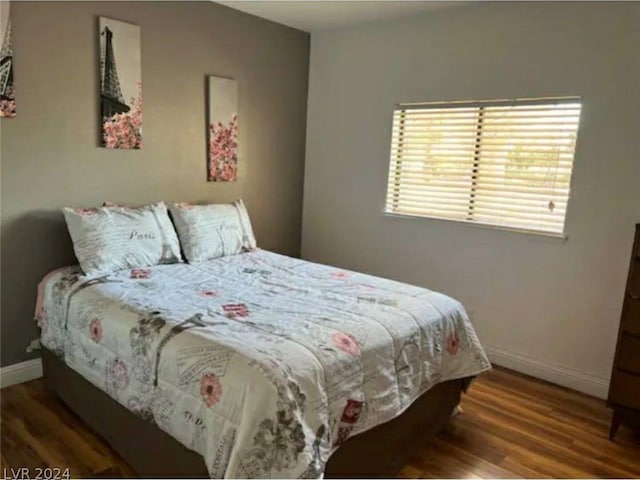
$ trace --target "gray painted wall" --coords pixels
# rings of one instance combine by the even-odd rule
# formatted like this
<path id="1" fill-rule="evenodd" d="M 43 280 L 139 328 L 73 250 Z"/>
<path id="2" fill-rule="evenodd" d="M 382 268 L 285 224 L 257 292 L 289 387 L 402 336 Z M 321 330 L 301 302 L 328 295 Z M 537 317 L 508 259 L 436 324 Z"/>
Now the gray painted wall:
<path id="1" fill-rule="evenodd" d="M 51 269 L 75 262 L 60 206 L 92 206 L 108 201 L 139 203 L 154 201 L 226 202 L 241 196 L 247 204 L 260 247 L 295 256 L 299 253 L 304 160 L 309 41 L 307 34 L 209 2 L 12 2 L 12 10 L 18 114 L 14 120 L 2 119 L 1 142 L 2 189 L 1 242 L 2 309 L 1 324 L 3 367 L 35 356 L 25 354 L 25 347 L 38 333 L 32 319 L 38 281 Z M 99 148 L 97 18 L 100 14 L 141 25 L 144 112 L 144 146 L 142 151 L 113 151 Z M 216 184 L 206 182 L 205 76 L 209 73 L 235 77 L 239 82 L 240 159 L 238 183 Z"/>
<path id="2" fill-rule="evenodd" d="M 602 395 L 610 374 L 635 223 L 640 221 L 640 56 L 640 3 L 479 2 L 400 21 L 319 33 L 312 36 L 303 225 L 303 257 L 422 285 L 460 299 L 470 311 L 483 343 L 495 353 L 536 374 L 548 373 L 550 379 L 563 379 L 575 386 Z M 582 95 L 583 107 L 567 221 L 567 241 L 427 219 L 390 218 L 383 215 L 393 106 L 399 102 L 511 98 Z"/>

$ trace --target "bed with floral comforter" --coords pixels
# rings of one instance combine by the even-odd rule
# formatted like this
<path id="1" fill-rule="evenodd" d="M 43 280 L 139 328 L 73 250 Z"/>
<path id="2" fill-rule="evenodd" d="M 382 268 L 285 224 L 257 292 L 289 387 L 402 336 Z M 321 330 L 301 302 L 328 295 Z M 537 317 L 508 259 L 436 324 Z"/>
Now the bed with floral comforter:
<path id="1" fill-rule="evenodd" d="M 83 277 L 78 267 L 67 267 L 51 273 L 42 281 L 36 315 L 43 345 L 61 357 L 67 365 L 133 412 L 153 423 L 189 448 L 201 454 L 212 477 L 241 477 L 320 478 L 330 455 L 345 439 L 399 416 L 416 398 L 441 381 L 474 376 L 491 367 L 461 304 L 447 296 L 414 286 L 258 250 L 197 264 L 176 264 L 129 270 L 97 278 Z"/>

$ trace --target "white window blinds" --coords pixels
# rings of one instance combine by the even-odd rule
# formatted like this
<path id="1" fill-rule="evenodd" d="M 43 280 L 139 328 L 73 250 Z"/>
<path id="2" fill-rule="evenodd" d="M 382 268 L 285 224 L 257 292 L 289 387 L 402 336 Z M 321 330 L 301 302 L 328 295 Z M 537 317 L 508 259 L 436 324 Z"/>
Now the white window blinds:
<path id="1" fill-rule="evenodd" d="M 407 215 L 440 218 L 540 232 L 563 235 L 581 104 L 578 98 L 421 104 L 399 105 L 394 112 L 386 212 Z"/>

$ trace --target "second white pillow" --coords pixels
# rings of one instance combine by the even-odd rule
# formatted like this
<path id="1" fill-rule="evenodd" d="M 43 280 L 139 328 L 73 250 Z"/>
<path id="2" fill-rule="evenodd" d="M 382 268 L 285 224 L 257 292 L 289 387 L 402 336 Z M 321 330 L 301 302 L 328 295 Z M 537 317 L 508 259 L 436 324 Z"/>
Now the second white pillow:
<path id="1" fill-rule="evenodd" d="M 170 209 L 176 229 L 178 233 L 184 254 L 188 262 L 195 263 L 256 249 L 256 243 L 248 214 L 242 200 L 238 200 L 230 204 L 192 205 L 187 203 L 171 204 Z"/>

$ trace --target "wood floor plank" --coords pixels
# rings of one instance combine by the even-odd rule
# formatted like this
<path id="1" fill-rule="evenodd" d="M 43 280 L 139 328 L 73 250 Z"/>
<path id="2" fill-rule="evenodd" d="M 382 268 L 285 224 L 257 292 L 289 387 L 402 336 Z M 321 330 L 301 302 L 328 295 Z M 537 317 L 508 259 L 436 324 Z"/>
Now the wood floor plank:
<path id="1" fill-rule="evenodd" d="M 521 460 L 517 459 L 508 456 L 499 464 L 504 468 L 514 474 L 514 476 L 519 476 L 523 478 L 552 478 L 552 477 L 532 468 L 526 464 L 523 464 Z"/>
<path id="2" fill-rule="evenodd" d="M 397 473 L 399 478 L 565 478 L 601 477 L 640 478 L 640 434 L 622 426 L 614 443 L 607 439 L 611 413 L 601 400 L 500 368 L 496 368 L 476 379 L 462 401 L 463 413 L 455 417 L 437 437 L 426 443 L 420 452 Z M 74 477 L 85 476 L 99 478 L 135 477 L 134 472 L 111 448 L 48 390 L 41 379 L 1 390 L 1 423 L 0 466 L 4 468 L 69 467 Z"/>
<path id="3" fill-rule="evenodd" d="M 73 455 L 78 457 L 79 461 L 87 467 L 91 466 L 101 471 L 111 468 L 113 464 L 112 460 L 104 449 L 100 452 L 93 448 L 94 443 L 86 442 L 82 435 L 68 421 L 62 422 L 62 416 L 51 409 L 42 400 L 42 396 L 30 396 L 28 388 L 17 389 L 18 394 L 16 400 L 20 402 L 21 408 L 27 416 L 39 419 L 39 423 L 46 431 L 47 438 L 54 438 L 59 441 L 66 457 Z M 92 470 L 87 470 L 88 474 Z"/>
<path id="4" fill-rule="evenodd" d="M 455 443 L 449 442 L 441 438 L 436 438 L 431 443 L 432 450 L 436 459 L 438 458 L 438 454 L 450 456 L 457 459 L 468 467 L 473 474 L 477 475 L 481 478 L 514 478 L 513 473 L 500 466 L 500 462 L 505 458 L 500 458 L 497 462 L 492 459 L 489 459 L 478 456 L 476 452 L 470 452 Z"/>
<path id="5" fill-rule="evenodd" d="M 470 412 L 467 421 L 469 426 L 468 434 L 474 437 L 478 443 L 485 443 L 503 451 L 506 456 L 537 472 L 535 476 L 548 477 L 583 478 L 588 476 L 585 471 L 579 469 L 557 457 L 552 450 L 547 447 L 537 445 L 537 441 L 533 441 L 525 436 L 521 436 L 518 432 L 514 433 L 507 431 L 504 424 L 491 424 L 481 417 L 475 418 Z"/>
<path id="6" fill-rule="evenodd" d="M 405 478 L 409 479 L 416 478 L 422 478 L 422 470 L 417 468 L 412 465 L 408 464 L 408 465 L 404 466 L 398 474 L 398 478 Z"/>
<path id="7" fill-rule="evenodd" d="M 33 475 L 36 467 L 50 467 L 69 468 L 73 478 L 88 477 L 127 477 L 135 475 L 133 470 L 100 438 L 50 392 L 45 388 L 43 381 L 39 380 L 7 388 L 2 390 L 2 439 L 0 448 L 7 465 L 14 468 L 27 467 Z M 105 476 L 101 472 L 108 472 Z"/>
<path id="8" fill-rule="evenodd" d="M 610 471 L 613 476 L 620 477 L 630 477 L 629 472 L 617 469 L 610 465 L 607 467 L 596 459 L 578 454 L 571 450 L 574 441 L 568 433 L 564 431 L 562 436 L 551 435 L 552 429 L 546 425 L 540 425 L 535 421 L 497 409 L 493 406 L 479 404 L 468 407 L 473 412 L 478 412 L 478 415 L 493 433 L 505 440 L 512 442 L 526 442 L 526 455 L 536 455 L 537 459 L 550 459 L 556 464 L 553 468 L 558 472 L 553 476 L 580 477 L 604 476 L 601 471 Z"/>

